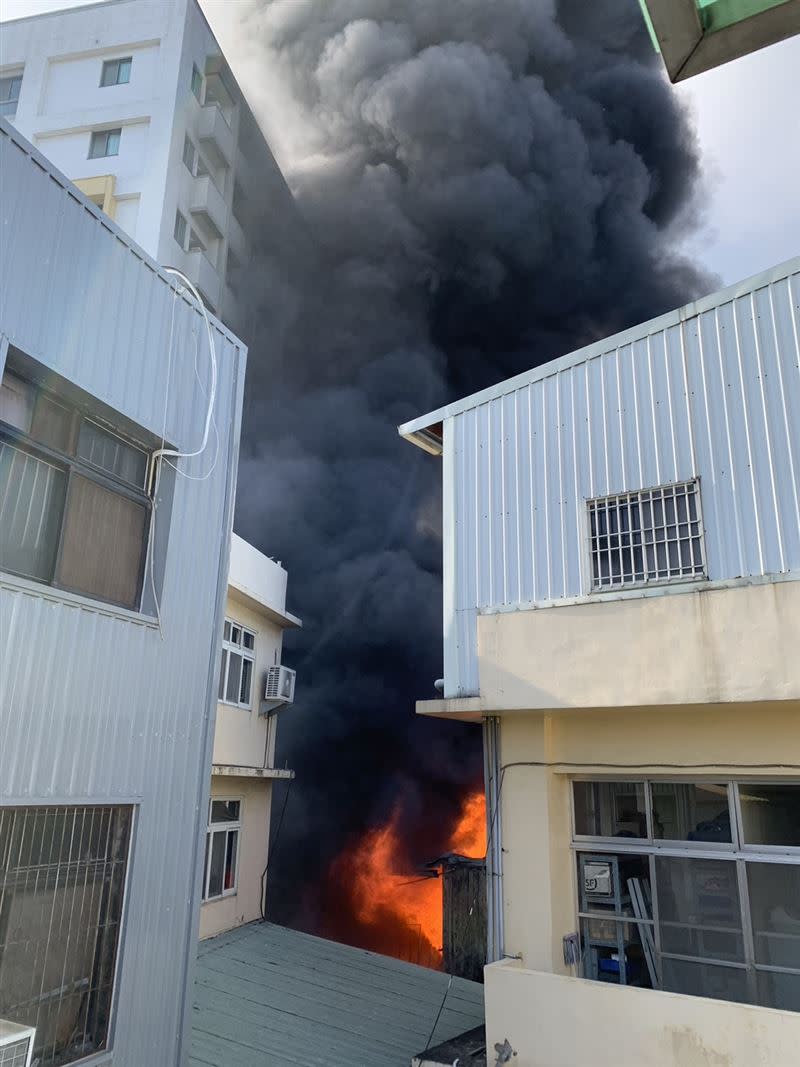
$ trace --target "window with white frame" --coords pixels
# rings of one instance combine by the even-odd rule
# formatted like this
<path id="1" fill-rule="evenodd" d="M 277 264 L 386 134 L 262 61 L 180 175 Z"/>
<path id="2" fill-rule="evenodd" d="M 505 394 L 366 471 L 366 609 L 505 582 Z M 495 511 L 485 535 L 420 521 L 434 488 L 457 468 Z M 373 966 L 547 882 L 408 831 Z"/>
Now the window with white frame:
<path id="1" fill-rule="evenodd" d="M 202 900 L 208 901 L 235 894 L 237 890 L 237 879 L 239 844 L 239 837 L 241 830 L 241 801 L 237 799 L 210 798 L 202 893 Z"/>
<path id="2" fill-rule="evenodd" d="M 590 546 L 593 590 L 675 579 L 695 579 L 704 577 L 705 570 L 699 483 L 693 480 L 588 501 Z"/>
<path id="3" fill-rule="evenodd" d="M 103 62 L 101 74 L 100 87 L 106 87 L 129 83 L 132 64 L 132 57 L 128 57 Z"/>
<path id="4" fill-rule="evenodd" d="M 577 857 L 579 917 L 584 978 L 800 1011 L 800 780 L 767 782 L 717 779 L 588 780 L 573 781 L 574 847 Z"/>
<path id="5" fill-rule="evenodd" d="M 22 72 L 0 77 L 0 115 L 9 118 L 13 118 L 16 114 L 22 82 Z"/>
<path id="6" fill-rule="evenodd" d="M 90 140 L 89 155 L 89 159 L 117 156 L 119 152 L 121 137 L 121 128 L 116 128 L 107 130 L 92 132 Z"/>
<path id="7" fill-rule="evenodd" d="M 0 1018 L 35 1027 L 34 1062 L 41 1067 L 62 1067 L 109 1048 L 116 966 L 119 949 L 133 817 L 132 806 L 0 806 Z"/>
<path id="8" fill-rule="evenodd" d="M 182 157 L 183 163 L 192 175 L 194 176 L 196 159 L 196 149 L 191 139 L 188 135 L 185 135 Z"/>
<path id="9" fill-rule="evenodd" d="M 221 663 L 218 696 L 220 701 L 246 708 L 251 708 L 251 701 L 255 651 L 255 633 L 232 620 L 226 619 L 224 623 L 222 656 Z"/>
<path id="10" fill-rule="evenodd" d="M 181 248 L 185 250 L 188 227 L 186 218 L 180 210 L 176 210 L 176 214 L 175 219 L 173 235 L 175 240 Z"/>

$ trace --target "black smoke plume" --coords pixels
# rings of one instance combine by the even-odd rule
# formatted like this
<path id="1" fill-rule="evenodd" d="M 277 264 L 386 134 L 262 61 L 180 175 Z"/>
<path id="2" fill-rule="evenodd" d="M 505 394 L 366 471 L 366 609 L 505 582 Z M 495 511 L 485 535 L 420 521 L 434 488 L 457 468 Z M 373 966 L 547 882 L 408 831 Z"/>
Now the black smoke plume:
<path id="1" fill-rule="evenodd" d="M 695 219 L 699 166 L 695 139 L 650 45 L 636 0 L 253 0 L 239 3 L 240 40 L 231 60 L 281 161 L 304 222 L 298 227 L 286 205 L 264 192 L 263 260 L 247 274 L 261 313 L 251 338 L 237 518 L 239 532 L 289 567 L 291 607 L 304 619 L 305 630 L 287 643 L 287 659 L 298 668 L 298 703 L 279 718 L 279 752 L 297 772 L 269 875 L 271 917 L 328 933 L 353 929 L 337 917 L 343 895 L 325 879 L 331 860 L 348 842 L 400 806 L 409 864 L 440 853 L 465 788 L 481 780 L 478 728 L 414 719 L 414 699 L 434 696 L 433 680 L 441 675 L 440 470 L 437 462 L 397 438 L 397 423 L 685 302 L 714 285 L 679 252 L 682 238 Z"/>

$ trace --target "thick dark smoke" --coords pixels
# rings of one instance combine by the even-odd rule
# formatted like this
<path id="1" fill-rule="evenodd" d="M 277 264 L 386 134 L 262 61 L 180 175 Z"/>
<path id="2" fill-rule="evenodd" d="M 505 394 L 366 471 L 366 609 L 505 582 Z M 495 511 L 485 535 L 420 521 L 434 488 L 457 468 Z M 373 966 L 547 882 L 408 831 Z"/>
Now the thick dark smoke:
<path id="1" fill-rule="evenodd" d="M 288 565 L 291 607 L 304 618 L 305 631 L 287 642 L 287 660 L 298 668 L 298 703 L 279 720 L 279 756 L 297 770 L 270 876 L 272 917 L 335 933 L 337 925 L 324 873 L 342 845 L 401 805 L 409 861 L 422 861 L 441 852 L 465 786 L 481 778 L 478 728 L 414 719 L 413 700 L 434 696 L 433 680 L 441 674 L 440 475 L 438 463 L 397 438 L 397 423 L 672 307 L 713 286 L 680 255 L 680 241 L 693 220 L 699 161 L 693 135 L 650 47 L 636 0 L 254 0 L 244 11 L 241 53 L 231 59 L 279 153 L 305 222 L 300 235 L 278 203 L 266 201 L 265 260 L 250 276 L 263 310 L 251 344 L 237 519 L 239 532 Z"/>

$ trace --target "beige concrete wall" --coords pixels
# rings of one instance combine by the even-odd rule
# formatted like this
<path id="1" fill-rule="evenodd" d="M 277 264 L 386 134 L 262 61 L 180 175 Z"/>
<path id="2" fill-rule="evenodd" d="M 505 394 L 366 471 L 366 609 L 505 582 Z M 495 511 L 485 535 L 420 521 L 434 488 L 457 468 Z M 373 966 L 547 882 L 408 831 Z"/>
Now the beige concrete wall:
<path id="1" fill-rule="evenodd" d="M 205 938 L 260 918 L 261 876 L 267 862 L 271 804 L 272 784 L 270 780 L 212 775 L 211 798 L 240 799 L 242 827 L 240 835 L 237 892 L 221 899 L 202 903 L 200 917 L 200 939 Z"/>
<path id="2" fill-rule="evenodd" d="M 276 727 L 279 715 L 268 718 L 259 714 L 260 699 L 263 695 L 266 671 L 269 666 L 281 661 L 282 629 L 248 605 L 233 591 L 229 589 L 225 616 L 255 632 L 255 658 L 252 693 L 252 705 L 250 710 L 218 702 L 214 744 L 213 760 L 214 764 L 260 767 L 273 765 Z"/>
<path id="3" fill-rule="evenodd" d="M 618 711 L 566 711 L 501 715 L 500 754 L 502 764 L 532 762 L 551 766 L 511 766 L 504 770 L 501 790 L 505 948 L 507 955 L 520 955 L 525 967 L 565 974 L 561 938 L 577 928 L 575 857 L 571 848 L 571 775 L 614 775 L 613 765 L 635 765 L 637 769 L 619 769 L 620 777 L 678 775 L 686 764 L 705 764 L 723 777 L 740 777 L 748 772 L 740 765 L 765 765 L 757 773 L 762 778 L 783 774 L 781 763 L 800 763 L 800 701 L 781 703 L 703 706 L 688 708 L 665 707 Z M 703 771 L 688 769 L 685 777 L 697 777 Z"/>
<path id="4" fill-rule="evenodd" d="M 522 969 L 505 963 L 486 967 L 487 1049 L 508 1040 L 515 1054 L 509 1061 L 515 1067 L 640 1067 L 791 1067 L 799 1062 L 800 1036 L 800 1014 L 669 993 L 616 986 Z"/>
<path id="5" fill-rule="evenodd" d="M 493 710 L 628 707 L 800 699 L 800 581 L 784 582 L 612 600 L 601 594 L 589 602 L 480 616 L 477 621 L 481 704 Z"/>

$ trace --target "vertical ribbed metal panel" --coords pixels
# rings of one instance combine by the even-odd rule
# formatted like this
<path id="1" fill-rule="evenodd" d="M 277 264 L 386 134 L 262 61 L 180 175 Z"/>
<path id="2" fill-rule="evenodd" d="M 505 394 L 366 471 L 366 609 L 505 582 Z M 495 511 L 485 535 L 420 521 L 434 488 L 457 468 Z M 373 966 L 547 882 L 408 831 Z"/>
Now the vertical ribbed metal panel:
<path id="1" fill-rule="evenodd" d="M 611 339 L 534 376 L 461 405 L 445 418 L 446 439 L 455 452 L 444 487 L 455 526 L 444 534 L 456 546 L 451 603 L 445 605 L 447 640 L 457 644 L 458 654 L 446 649 L 446 696 L 477 694 L 476 615 L 480 609 L 578 596 L 588 593 L 586 499 L 700 477 L 709 580 L 800 572 L 800 359 L 798 346 L 800 279 L 796 262 L 749 287 L 738 287 Z"/>
<path id="2" fill-rule="evenodd" d="M 214 330 L 219 375 L 214 429 L 204 456 L 179 462 L 182 470 L 203 480 L 176 479 L 170 521 L 162 604 L 163 637 L 152 620 L 0 574 L 0 802 L 129 801 L 138 805 L 127 893 L 113 1040 L 116 1067 L 176 1064 L 181 1037 L 186 979 L 193 958 L 197 919 L 196 867 L 210 764 L 214 677 L 226 575 L 246 353 L 241 343 L 217 324 Z M 183 450 L 195 450 L 202 438 L 207 398 L 195 377 L 195 355 L 204 390 L 209 388 L 209 362 L 202 315 L 186 300 L 176 296 L 167 276 L 82 197 L 5 123 L 0 123 L 0 330 L 12 344 L 160 438 L 166 420 L 166 439 Z"/>

